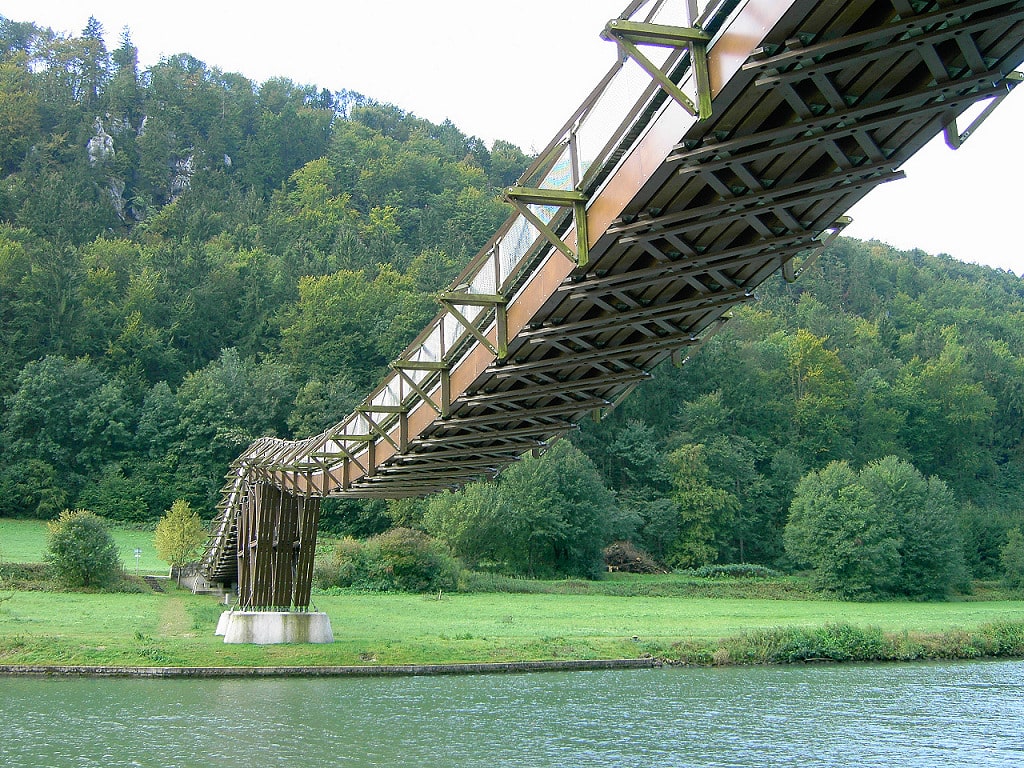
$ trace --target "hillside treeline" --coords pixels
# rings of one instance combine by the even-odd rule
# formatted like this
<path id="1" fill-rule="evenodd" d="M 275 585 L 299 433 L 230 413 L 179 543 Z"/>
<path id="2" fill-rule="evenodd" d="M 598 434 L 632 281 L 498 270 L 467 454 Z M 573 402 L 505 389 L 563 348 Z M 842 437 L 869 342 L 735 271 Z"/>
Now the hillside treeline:
<path id="1" fill-rule="evenodd" d="M 181 53 L 141 72 L 128 32 L 111 52 L 95 19 L 75 38 L 33 26 L 0 18 L 0 430 L 0 515 L 56 516 L 64 507 L 85 506 L 108 517 L 152 520 L 179 497 L 209 511 L 225 467 L 242 446 L 259 435 L 308 435 L 338 421 L 361 398 L 437 309 L 431 293 L 448 284 L 508 214 L 495 191 L 515 180 L 529 161 L 518 148 L 500 140 L 490 148 L 447 123 L 438 126 L 351 92 L 334 93 L 278 78 L 259 84 Z"/>
<path id="2" fill-rule="evenodd" d="M 255 436 L 308 436 L 343 418 L 437 309 L 433 295 L 456 275 L 508 214 L 496 191 L 514 181 L 530 160 L 507 141 L 492 145 L 357 94 L 273 79 L 259 84 L 181 53 L 142 71 L 128 33 L 109 51 L 97 21 L 72 38 L 0 17 L 0 516 L 54 518 L 65 508 L 85 508 L 115 520 L 153 521 L 181 497 L 210 516 L 226 466 Z M 396 526 L 426 530 L 478 567 L 532 574 L 593 574 L 608 543 L 626 539 L 670 566 L 741 562 L 803 567 L 784 533 L 802 478 L 900 476 L 913 469 L 952 512 L 941 535 L 954 544 L 962 576 L 992 576 L 1010 531 L 1024 521 L 1024 281 L 1009 273 L 842 238 L 794 285 L 774 277 L 687 365 L 659 367 L 653 379 L 601 423 L 586 423 L 555 451 L 517 463 L 495 482 L 417 502 L 331 502 L 324 525 L 339 533 L 368 537 Z M 903 552 L 915 533 L 892 522 L 888 550 Z"/>

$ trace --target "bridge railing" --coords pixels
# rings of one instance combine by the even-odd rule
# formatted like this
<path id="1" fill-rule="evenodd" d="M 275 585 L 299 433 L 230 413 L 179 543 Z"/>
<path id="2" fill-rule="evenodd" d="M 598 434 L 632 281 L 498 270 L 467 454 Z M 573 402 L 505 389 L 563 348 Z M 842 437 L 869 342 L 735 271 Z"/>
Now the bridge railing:
<path id="1" fill-rule="evenodd" d="M 260 479 L 305 495 L 326 496 L 344 489 L 350 465 L 361 475 L 373 474 L 374 446 L 386 441 L 399 453 L 404 447 L 406 422 L 411 411 L 428 407 L 443 417 L 448 406 L 447 384 L 450 373 L 470 351 L 484 345 L 496 360 L 503 355 L 503 311 L 554 250 L 551 233 L 568 240 L 577 224 L 572 208 L 543 202 L 522 202 L 520 212 L 512 215 L 458 277 L 442 299 L 443 308 L 392 366 L 392 371 L 352 414 L 318 435 L 302 440 L 263 438 L 254 442 L 233 464 L 222 492 L 221 509 L 224 513 L 243 502 L 248 482 Z M 592 193 L 641 134 L 648 118 L 666 96 L 656 79 L 620 48 L 614 64 L 521 178 L 520 184 L 536 190 L 573 194 Z M 699 27 L 712 34 L 738 0 L 633 0 L 616 19 L 672 27 Z M 690 55 L 684 47 L 653 45 L 646 51 L 649 61 L 681 85 L 692 76 Z M 227 528 L 214 537 L 206 560 L 216 560 L 218 548 L 224 544 Z"/>
<path id="2" fill-rule="evenodd" d="M 397 368 L 364 402 L 361 408 L 324 434 L 325 454 L 361 452 L 360 447 L 368 438 L 387 439 L 381 434 L 393 428 L 398 419 L 391 410 L 412 407 L 426 400 L 424 395 L 439 386 L 440 366 L 453 365 L 473 347 L 496 335 L 497 311 L 493 305 L 509 299 L 552 250 L 536 224 L 525 214 L 512 215 L 454 282 L 451 291 L 466 296 L 465 303 L 454 297 L 395 363 Z M 543 190 L 570 191 L 591 188 L 612 166 L 647 110 L 662 93 L 649 74 L 631 58 L 619 55 L 615 63 L 520 179 L 523 185 Z M 633 0 L 618 18 L 676 27 L 709 26 L 725 6 L 736 5 L 725 0 L 680 3 L 664 0 Z M 527 204 L 528 210 L 542 223 L 562 233 L 572 226 L 570 212 L 553 205 Z M 666 71 L 685 69 L 687 52 L 678 48 L 662 47 L 648 53 L 653 64 Z M 480 300 L 484 297 L 495 297 L 493 304 Z M 387 414 L 387 418 L 375 419 L 373 413 Z"/>

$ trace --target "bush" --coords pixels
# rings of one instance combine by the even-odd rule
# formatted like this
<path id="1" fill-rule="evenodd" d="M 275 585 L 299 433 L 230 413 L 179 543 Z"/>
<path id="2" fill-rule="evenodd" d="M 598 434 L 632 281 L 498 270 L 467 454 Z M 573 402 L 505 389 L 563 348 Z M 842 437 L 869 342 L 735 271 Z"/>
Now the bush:
<path id="1" fill-rule="evenodd" d="M 716 578 L 720 577 L 743 578 L 774 578 L 782 576 L 780 572 L 762 565 L 745 563 L 731 563 L 727 564 L 717 564 L 707 565 L 686 572 L 690 575 L 700 578 Z"/>
<path id="2" fill-rule="evenodd" d="M 44 590 L 51 587 L 50 580 L 51 576 L 49 567 L 42 563 L 0 563 L 0 584 L 6 589 L 29 590 Z"/>
<path id="3" fill-rule="evenodd" d="M 44 558 L 56 580 L 68 587 L 105 587 L 114 583 L 120 575 L 121 565 L 116 545 L 103 520 L 91 512 L 84 510 L 65 510 L 56 521 L 48 524 L 49 534 L 47 551 Z"/>
<path id="4" fill-rule="evenodd" d="M 318 586 L 325 589 L 333 586 L 378 591 L 430 592 L 440 590 L 454 590 L 457 586 L 460 566 L 444 544 L 417 530 L 405 528 L 397 528 L 367 539 L 364 543 L 347 536 L 336 545 L 331 564 L 319 566 L 317 573 Z"/>

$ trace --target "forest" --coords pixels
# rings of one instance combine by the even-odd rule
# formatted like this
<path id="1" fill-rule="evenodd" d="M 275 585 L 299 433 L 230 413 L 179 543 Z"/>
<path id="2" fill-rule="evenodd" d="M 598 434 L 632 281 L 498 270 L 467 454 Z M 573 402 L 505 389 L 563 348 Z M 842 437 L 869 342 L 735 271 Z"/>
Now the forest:
<path id="1" fill-rule="evenodd" d="M 113 522 L 154 523 L 181 498 L 210 518 L 224 473 L 238 451 L 258 436 L 305 437 L 337 422 L 363 398 L 438 308 L 436 298 L 509 214 L 498 192 L 515 181 L 531 160 L 509 141 L 486 144 L 448 122 L 437 125 L 367 96 L 274 78 L 260 84 L 180 53 L 142 71 L 128 30 L 112 50 L 95 18 L 75 37 L 0 17 L 0 517 L 56 519 L 64 509 L 87 509 Z M 666 366 L 612 414 L 506 470 L 497 480 L 414 502 L 328 501 L 322 526 L 332 533 L 366 539 L 398 527 L 431 536 L 472 567 L 525 575 L 596 575 L 605 546 L 625 540 L 659 564 L 687 568 L 748 562 L 788 570 L 813 567 L 826 582 L 830 564 L 815 561 L 826 528 L 857 544 L 866 572 L 842 577 L 859 589 L 928 596 L 900 580 L 955 585 L 1000 574 L 1000 559 L 1024 525 L 1024 280 L 1010 273 L 840 237 L 796 284 L 773 277 L 685 367 Z"/>

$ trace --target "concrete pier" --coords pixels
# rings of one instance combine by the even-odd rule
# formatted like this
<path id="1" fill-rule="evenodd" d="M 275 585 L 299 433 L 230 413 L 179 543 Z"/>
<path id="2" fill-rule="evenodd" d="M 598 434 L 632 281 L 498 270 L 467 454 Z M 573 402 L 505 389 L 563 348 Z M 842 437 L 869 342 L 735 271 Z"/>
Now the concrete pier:
<path id="1" fill-rule="evenodd" d="M 224 643 L 276 644 L 285 643 L 333 643 L 333 634 L 329 618 L 326 613 L 314 612 L 224 611 L 221 616 L 215 634 L 224 636 Z"/>

